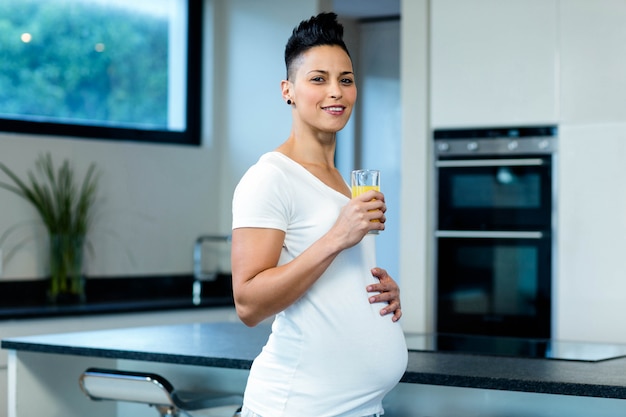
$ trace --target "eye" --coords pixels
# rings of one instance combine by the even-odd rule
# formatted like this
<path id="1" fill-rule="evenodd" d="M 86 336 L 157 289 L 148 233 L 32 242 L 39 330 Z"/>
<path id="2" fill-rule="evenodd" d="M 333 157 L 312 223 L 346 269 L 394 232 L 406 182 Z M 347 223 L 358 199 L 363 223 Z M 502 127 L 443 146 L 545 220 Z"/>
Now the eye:
<path id="1" fill-rule="evenodd" d="M 311 81 L 315 82 L 320 83 L 324 82 L 326 80 L 321 76 L 316 76 L 312 78 L 311 77 Z"/>
<path id="2" fill-rule="evenodd" d="M 354 84 L 354 80 L 350 78 L 343 78 L 342 80 L 341 78 L 341 83 L 345 85 L 350 85 Z"/>

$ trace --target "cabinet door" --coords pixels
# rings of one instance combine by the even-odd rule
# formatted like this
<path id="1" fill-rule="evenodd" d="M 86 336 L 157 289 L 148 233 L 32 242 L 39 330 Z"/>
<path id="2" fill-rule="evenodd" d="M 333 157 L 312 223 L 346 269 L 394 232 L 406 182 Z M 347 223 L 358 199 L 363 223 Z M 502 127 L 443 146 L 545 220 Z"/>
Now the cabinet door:
<path id="1" fill-rule="evenodd" d="M 624 278 L 626 267 L 626 194 L 623 180 L 626 176 L 626 165 L 623 160 L 626 153 L 626 124 L 610 124 L 562 125 L 559 131 L 558 210 L 556 290 L 554 294 L 555 318 L 555 337 L 564 340 L 579 340 L 603 342 L 626 343 L 626 334 L 623 330 L 622 318 L 626 316 L 626 304 L 624 300 L 626 285 Z"/>
<path id="2" fill-rule="evenodd" d="M 557 122 L 557 0 L 433 0 L 431 4 L 431 120 L 433 128 L 442 127 L 514 125 L 553 123 Z"/>
<path id="3" fill-rule="evenodd" d="M 561 30 L 561 103 L 562 121 L 566 123 L 626 123 L 626 108 L 625 104 L 626 90 L 626 52 L 624 46 L 626 42 L 626 0 L 568 0 L 560 2 Z"/>

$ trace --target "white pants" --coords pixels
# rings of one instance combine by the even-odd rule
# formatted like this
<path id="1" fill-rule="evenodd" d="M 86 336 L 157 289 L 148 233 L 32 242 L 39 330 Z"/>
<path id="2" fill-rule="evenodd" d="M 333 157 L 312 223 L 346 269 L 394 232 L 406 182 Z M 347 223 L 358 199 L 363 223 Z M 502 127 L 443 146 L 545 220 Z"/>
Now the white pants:
<path id="1" fill-rule="evenodd" d="M 263 417 L 251 411 L 244 406 L 242 409 L 241 416 L 242 417 Z M 379 414 L 372 414 L 374 415 L 362 416 L 365 417 L 383 417 Z"/>

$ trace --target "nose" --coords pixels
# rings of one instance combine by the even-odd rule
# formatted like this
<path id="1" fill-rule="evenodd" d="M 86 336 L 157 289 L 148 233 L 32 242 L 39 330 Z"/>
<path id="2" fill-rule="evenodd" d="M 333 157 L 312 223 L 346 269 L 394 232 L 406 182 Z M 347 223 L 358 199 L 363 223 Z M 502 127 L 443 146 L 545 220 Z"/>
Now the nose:
<path id="1" fill-rule="evenodd" d="M 338 99 L 342 98 L 343 95 L 342 88 L 341 84 L 337 81 L 334 82 L 330 84 L 329 92 L 329 96 L 333 99 Z"/>

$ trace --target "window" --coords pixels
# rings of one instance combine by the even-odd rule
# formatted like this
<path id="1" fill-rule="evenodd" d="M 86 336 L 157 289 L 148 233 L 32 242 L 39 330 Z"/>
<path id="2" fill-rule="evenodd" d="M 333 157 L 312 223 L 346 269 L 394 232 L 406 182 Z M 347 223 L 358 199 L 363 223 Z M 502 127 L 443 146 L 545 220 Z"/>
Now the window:
<path id="1" fill-rule="evenodd" d="M 185 144 L 200 144 L 201 49 L 202 1 L 188 0 L 3 0 L 0 6 L 0 130 L 5 131 L 97 138 Z"/>

